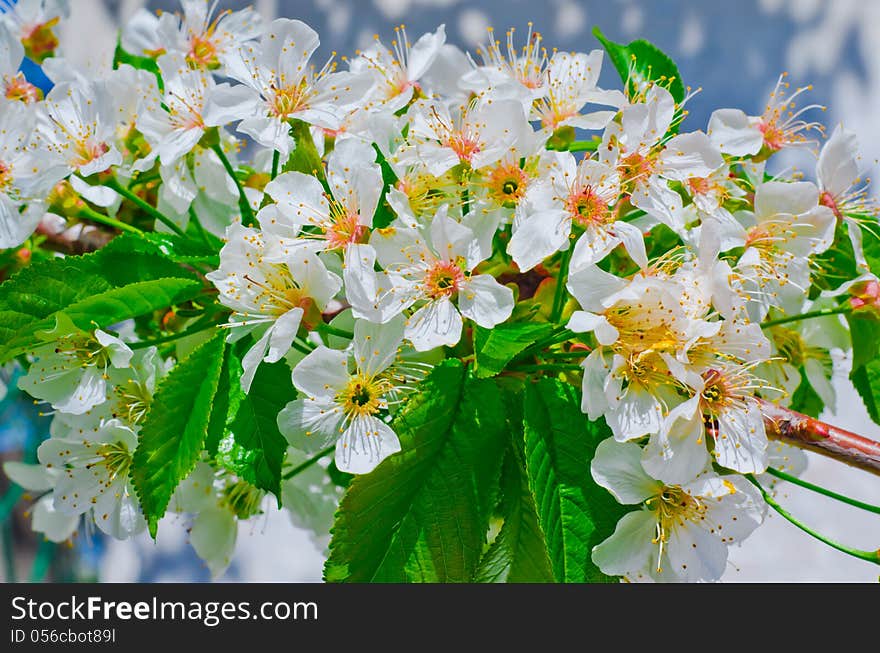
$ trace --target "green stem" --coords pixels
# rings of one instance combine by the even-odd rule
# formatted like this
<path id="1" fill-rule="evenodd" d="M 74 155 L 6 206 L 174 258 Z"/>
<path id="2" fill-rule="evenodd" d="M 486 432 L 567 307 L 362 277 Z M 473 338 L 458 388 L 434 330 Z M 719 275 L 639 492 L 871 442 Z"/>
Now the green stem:
<path id="1" fill-rule="evenodd" d="M 24 493 L 23 488 L 12 483 L 0 501 L 0 523 L 5 523 L 10 517 L 15 506 Z"/>
<path id="2" fill-rule="evenodd" d="M 102 214 L 86 206 L 80 209 L 77 213 L 77 217 L 81 219 L 85 219 L 127 232 L 139 234 L 143 233 L 140 229 L 128 224 Z"/>
<path id="3" fill-rule="evenodd" d="M 565 301 L 566 286 L 568 271 L 573 249 L 573 247 L 570 243 L 569 246 L 562 254 L 559 271 L 556 281 L 556 285 L 553 304 L 550 321 L 555 323 L 559 321 L 564 307 Z"/>
<path id="4" fill-rule="evenodd" d="M 848 304 L 837 308 L 822 309 L 796 315 L 792 315 L 777 319 L 761 323 L 761 328 L 767 328 L 791 322 L 821 317 L 838 314 L 845 314 L 851 312 L 852 308 Z"/>
<path id="5" fill-rule="evenodd" d="M 323 450 L 308 460 L 304 462 L 282 476 L 283 480 L 288 480 L 293 477 L 304 471 L 335 450 L 335 445 Z"/>
<path id="6" fill-rule="evenodd" d="M 195 210 L 193 206 L 191 205 L 188 210 L 190 218 L 190 222 L 194 223 L 200 237 L 204 244 L 210 248 L 211 244 L 208 238 L 205 230 L 201 223 Z"/>
<path id="7" fill-rule="evenodd" d="M 295 338 L 292 343 L 292 347 L 301 353 L 307 355 L 311 353 L 316 347 L 310 343 L 299 338 Z"/>
<path id="8" fill-rule="evenodd" d="M 273 180 L 277 177 L 279 168 L 280 160 L 280 152 L 276 149 L 273 154 L 271 173 L 270 179 Z"/>
<path id="9" fill-rule="evenodd" d="M 183 331 L 159 338 L 129 344 L 129 347 L 134 350 L 146 348 L 152 346 L 175 341 L 195 334 L 216 326 L 216 314 L 210 314 L 192 324 L 188 328 Z"/>
<path id="10" fill-rule="evenodd" d="M 53 541 L 43 540 L 40 543 L 34 559 L 30 579 L 30 583 L 37 583 L 43 581 L 51 565 L 54 556 L 56 545 Z"/>
<path id="11" fill-rule="evenodd" d="M 230 177 L 234 182 L 239 194 L 239 207 L 241 212 L 242 222 L 245 226 L 252 226 L 255 222 L 255 217 L 243 187 L 233 167 L 219 143 L 210 146 L 217 155 Z"/>
<path id="12" fill-rule="evenodd" d="M 574 141 L 568 146 L 567 151 L 571 152 L 586 151 L 596 151 L 600 143 L 600 140 L 591 140 L 589 141 Z"/>
<path id="13" fill-rule="evenodd" d="M 767 473 L 780 479 L 842 502 L 849 505 L 880 515 L 880 506 L 865 503 L 816 485 L 804 480 L 771 467 L 767 469 Z"/>
<path id="14" fill-rule="evenodd" d="M 16 573 L 14 551 L 13 525 L 11 520 L 0 524 L 0 547 L 2 545 L 4 561 L 4 582 L 8 583 L 12 583 L 16 582 Z"/>
<path id="15" fill-rule="evenodd" d="M 318 332 L 323 334 L 336 336 L 350 340 L 354 338 L 354 334 L 352 332 L 334 327 L 328 324 L 319 324 L 317 328 Z"/>
<path id="16" fill-rule="evenodd" d="M 102 183 L 133 203 L 139 208 L 155 219 L 163 224 L 176 234 L 182 237 L 186 237 L 181 228 L 169 218 L 127 188 L 123 186 L 114 178 L 110 178 Z"/>
<path id="17" fill-rule="evenodd" d="M 837 542 L 821 534 L 804 524 L 794 517 L 774 500 L 766 491 L 754 477 L 751 473 L 745 477 L 756 486 L 761 493 L 766 503 L 781 516 L 801 530 L 818 540 L 835 549 L 853 557 L 880 565 L 880 553 L 877 551 L 865 551 L 848 547 Z"/>

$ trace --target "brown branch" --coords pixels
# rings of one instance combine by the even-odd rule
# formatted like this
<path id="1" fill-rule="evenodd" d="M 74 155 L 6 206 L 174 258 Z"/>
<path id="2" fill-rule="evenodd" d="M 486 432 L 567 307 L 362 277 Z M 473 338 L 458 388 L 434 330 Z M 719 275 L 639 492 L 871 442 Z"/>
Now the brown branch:
<path id="1" fill-rule="evenodd" d="M 770 438 L 780 440 L 800 448 L 811 450 L 858 468 L 880 475 L 880 442 L 856 434 L 764 400 L 759 400 L 764 417 L 767 433 Z"/>

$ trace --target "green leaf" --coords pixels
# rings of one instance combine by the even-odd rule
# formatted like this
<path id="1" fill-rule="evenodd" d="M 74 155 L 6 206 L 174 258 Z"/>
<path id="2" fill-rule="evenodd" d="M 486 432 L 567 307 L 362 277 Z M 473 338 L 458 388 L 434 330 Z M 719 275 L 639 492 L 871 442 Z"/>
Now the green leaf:
<path id="1" fill-rule="evenodd" d="M 113 59 L 113 69 L 118 69 L 121 64 L 126 64 L 131 66 L 136 69 L 143 70 L 153 73 L 156 76 L 158 88 L 160 93 L 164 92 L 164 85 L 160 70 L 155 60 L 149 57 L 135 55 L 128 52 L 121 45 L 121 32 L 118 37 Z"/>
<path id="2" fill-rule="evenodd" d="M 100 251 L 91 254 L 44 260 L 25 268 L 0 285 L 0 364 L 25 351 L 34 343 L 35 332 L 52 328 L 58 315 L 63 312 L 76 326 L 85 330 L 103 327 L 191 299 L 200 293 L 203 285 L 194 273 L 169 260 L 159 251 L 131 251 L 131 239 L 140 240 L 138 236 L 119 236 Z"/>
<path id="3" fill-rule="evenodd" d="M 867 364 L 858 368 L 854 368 L 850 375 L 850 378 L 863 401 L 869 415 L 876 424 L 880 424 L 880 408 L 878 408 L 877 398 L 880 397 L 880 361 L 872 361 Z"/>
<path id="4" fill-rule="evenodd" d="M 801 378 L 801 382 L 792 396 L 790 406 L 792 410 L 817 418 L 824 408 L 824 402 L 814 390 L 807 377 L 804 368 L 801 367 L 800 372 Z"/>
<path id="5" fill-rule="evenodd" d="M 213 457 L 217 455 L 219 444 L 226 434 L 230 415 L 236 415 L 234 411 L 230 412 L 232 402 L 231 397 L 234 391 L 237 396 L 241 391 L 239 383 L 240 375 L 231 371 L 240 366 L 232 365 L 230 361 L 232 354 L 232 346 L 225 350 L 209 423 L 207 429 L 205 448 L 209 455 Z"/>
<path id="6" fill-rule="evenodd" d="M 603 582 L 612 580 L 600 572 L 591 559 L 591 548 L 611 535 L 620 517 L 627 511 L 608 492 L 593 481 L 590 472 L 590 463 L 599 443 L 611 435 L 603 420 L 591 422 L 581 413 L 579 390 L 556 379 L 545 377 L 526 387 L 524 410 L 526 467 L 542 530 L 545 534 L 554 576 L 560 582 Z"/>
<path id="7" fill-rule="evenodd" d="M 227 445 L 225 456 L 233 471 L 254 486 L 272 493 L 281 501 L 281 469 L 288 444 L 286 439 L 280 432 L 277 425 L 278 413 L 297 396 L 291 378 L 291 370 L 283 360 L 272 364 L 260 363 L 248 393 L 241 395 L 236 415 L 230 426 L 233 436 L 234 448 Z"/>
<path id="8" fill-rule="evenodd" d="M 225 332 L 220 330 L 215 336 L 197 348 L 185 359 L 179 362 L 159 384 L 139 435 L 139 444 L 133 456 L 131 474 L 151 535 L 155 538 L 158 521 L 164 515 L 171 497 L 179 482 L 192 471 L 204 446 L 214 398 L 218 387 L 225 347 Z"/>
<path id="9" fill-rule="evenodd" d="M 472 379 L 458 360 L 451 359 L 437 366 L 407 403 L 392 425 L 401 442 L 402 451 L 386 459 L 371 473 L 358 476 L 352 481 L 337 512 L 325 575 L 326 581 L 370 582 L 468 582 L 474 577 L 485 543 L 502 456 L 505 425 L 505 409 L 496 386 L 492 381 Z"/>
<path id="10" fill-rule="evenodd" d="M 529 488 L 526 474 L 519 456 L 511 449 L 505 459 L 502 475 L 502 510 L 503 524 L 501 530 L 481 561 L 475 577 L 476 582 L 497 582 L 517 583 L 534 582 L 551 583 L 554 579 L 543 533 L 539 524 L 535 503 Z"/>
<path id="11" fill-rule="evenodd" d="M 854 370 L 866 365 L 877 358 L 880 353 L 880 322 L 870 313 L 851 312 L 845 314 L 849 326 L 853 352 L 852 370 Z"/>
<path id="12" fill-rule="evenodd" d="M 644 82 L 651 81 L 668 89 L 676 102 L 680 104 L 685 99 L 685 88 L 678 69 L 673 60 L 653 44 L 643 39 L 633 41 L 626 45 L 613 42 L 606 38 L 598 26 L 593 28 L 593 33 L 608 53 L 613 64 L 627 88 L 627 95 L 631 97 L 640 90 L 644 90 Z"/>
<path id="13" fill-rule="evenodd" d="M 501 372 L 512 359 L 528 347 L 545 337 L 554 329 L 553 325 L 549 323 L 503 323 L 491 329 L 487 329 L 477 326 L 474 332 L 474 342 L 475 362 L 474 373 L 477 378 L 486 378 L 494 376 Z"/>

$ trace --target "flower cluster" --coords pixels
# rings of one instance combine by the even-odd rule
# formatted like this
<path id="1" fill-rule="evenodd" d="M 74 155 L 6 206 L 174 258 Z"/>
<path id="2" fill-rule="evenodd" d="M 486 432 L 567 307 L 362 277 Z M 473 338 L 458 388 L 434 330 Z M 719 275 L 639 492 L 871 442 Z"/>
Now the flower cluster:
<path id="1" fill-rule="evenodd" d="M 42 496 L 33 510 L 33 528 L 60 542 L 86 521 L 121 539 L 146 527 L 130 470 L 144 421 L 164 377 L 215 327 L 224 329 L 242 364 L 234 380 L 246 397 L 266 365 L 289 364 L 294 391 L 277 416 L 277 428 L 290 445 L 284 470 L 332 446 L 338 472 L 365 475 L 403 447 L 392 420 L 431 368 L 443 358 L 474 359 L 473 334 L 519 322 L 552 323 L 554 335 L 501 373 L 521 379 L 525 373 L 554 376 L 581 387 L 582 412 L 611 429 L 584 473 L 632 509 L 592 554 L 601 571 L 633 580 L 716 580 L 725 569 L 728 548 L 760 524 L 767 507 L 750 480 L 766 471 L 772 456 L 761 405 L 790 403 L 803 378 L 827 407 L 834 407 L 830 349 L 850 347 L 842 312 L 875 309 L 878 285 L 862 250 L 863 226 L 875 219 L 860 176 L 855 136 L 838 126 L 818 151 L 824 129 L 794 108 L 799 95 L 782 77 L 760 117 L 726 108 L 713 113 L 705 130 L 685 131 L 688 95 L 675 94 L 671 78 L 646 79 L 634 63 L 622 90 L 599 88 L 604 52 L 549 52 L 532 30 L 520 45 L 511 29 L 505 47 L 493 39 L 472 58 L 447 41 L 443 26 L 411 43 L 403 27 L 350 58 L 320 60 L 318 34 L 300 20 L 262 21 L 254 11 L 218 12 L 204 0 L 183 0 L 180 14 L 140 12 L 123 32 L 114 68 L 94 76 L 65 62 L 53 32 L 68 3 L 23 0 L 0 16 L 0 248 L 34 249 L 52 221 L 126 232 L 151 231 L 213 246 L 215 259 L 188 259 L 214 302 L 164 315 L 157 330 L 133 321 L 85 331 L 62 314 L 50 329 L 38 332 L 17 385 L 54 411 L 51 437 L 38 447 L 38 465 L 6 464 L 11 479 Z M 259 513 L 266 490 L 238 469 L 205 455 L 172 496 L 170 510 L 196 514 L 190 540 L 216 573 L 230 562 L 237 521 Z M 768 173 L 767 163 L 779 150 L 809 147 L 818 153 L 816 183 Z M 25 55 L 40 63 L 53 85 L 45 94 L 17 72 Z M 828 274 L 828 251 L 849 251 L 853 266 L 844 279 Z M 318 486 L 326 510 L 335 507 L 337 490 Z M 825 309 L 824 328 L 796 317 Z"/>

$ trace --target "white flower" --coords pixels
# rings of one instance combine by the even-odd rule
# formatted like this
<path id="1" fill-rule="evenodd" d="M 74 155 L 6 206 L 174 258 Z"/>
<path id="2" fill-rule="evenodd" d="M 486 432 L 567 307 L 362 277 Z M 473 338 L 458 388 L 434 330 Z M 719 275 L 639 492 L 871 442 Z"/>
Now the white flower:
<path id="1" fill-rule="evenodd" d="M 688 348 L 698 335 L 710 328 L 705 322 L 688 315 L 682 287 L 675 282 L 653 276 L 637 276 L 629 282 L 591 266 L 573 273 L 568 277 L 567 288 L 585 310 L 574 312 L 566 326 L 574 332 L 594 332 L 598 345 L 583 362 L 583 410 L 592 420 L 604 415 L 616 438 L 623 441 L 659 432 L 667 405 L 676 402 L 679 390 L 686 390 L 693 377 L 676 359 L 687 355 Z"/>
<path id="2" fill-rule="evenodd" d="M 0 0 L 0 24 L 5 25 L 16 38 L 21 41 L 29 58 L 39 63 L 52 54 L 59 45 L 59 41 L 53 30 L 61 19 L 69 15 L 69 0 L 19 0 L 15 2 L 8 0 Z"/>
<path id="3" fill-rule="evenodd" d="M 262 20 L 259 14 L 251 7 L 238 11 L 223 10 L 214 18 L 219 1 L 215 0 L 209 4 L 208 0 L 181 0 L 183 17 L 166 11 L 158 19 L 154 26 L 158 48 L 153 48 L 154 52 L 159 49 L 182 54 L 190 66 L 206 69 L 214 69 L 226 64 L 234 51 L 245 42 L 259 37 L 262 31 Z"/>
<path id="4" fill-rule="evenodd" d="M 604 51 L 596 49 L 589 54 L 556 52 L 552 57 L 547 68 L 546 95 L 537 99 L 533 105 L 531 119 L 540 120 L 543 128 L 548 134 L 562 127 L 570 127 L 584 129 L 603 129 L 617 113 L 617 109 L 627 103 L 624 96 L 619 90 L 603 90 L 597 87 L 603 61 Z M 614 110 L 598 111 L 586 114 L 579 113 L 587 103 L 614 106 Z"/>
<path id="5" fill-rule="evenodd" d="M 315 251 L 344 250 L 352 244 L 365 242 L 381 195 L 383 184 L 381 170 L 375 160 L 375 151 L 367 143 L 351 138 L 338 142 L 328 158 L 327 179 L 331 194 L 327 193 L 315 177 L 297 172 L 283 173 L 265 187 L 265 193 L 276 202 L 261 209 L 257 217 L 264 232 L 276 235 L 282 251 L 288 252 L 298 247 L 305 247 Z M 314 228 L 307 232 L 302 231 L 304 226 Z"/>
<path id="6" fill-rule="evenodd" d="M 542 34 L 532 31 L 532 25 L 530 21 L 524 45 L 518 50 L 514 44 L 515 28 L 510 28 L 506 34 L 506 49 L 502 50 L 500 41 L 494 39 L 494 30 L 489 27 L 489 41 L 484 46 L 480 46 L 476 51 L 483 61 L 483 65 L 475 67 L 461 77 L 460 86 L 478 94 L 489 91 L 495 98 L 507 97 L 520 100 L 526 112 L 531 112 L 534 101 L 547 94 L 547 76 L 546 72 L 548 61 L 546 48 L 542 46 Z"/>
<path id="7" fill-rule="evenodd" d="M 433 176 L 440 176 L 459 164 L 478 170 L 499 160 L 521 139 L 531 135 L 532 131 L 518 102 L 511 100 L 476 100 L 450 109 L 440 102 L 419 101 L 412 104 L 408 112 L 409 121 L 408 143 L 391 157 L 390 162 L 394 165 L 423 165 Z"/>
<path id="8" fill-rule="evenodd" d="M 360 320 L 356 322 L 352 351 L 339 351 L 320 346 L 304 358 L 292 371 L 293 385 L 305 396 L 289 403 L 278 416 L 278 427 L 293 446 L 308 452 L 318 451 L 336 441 L 335 462 L 340 471 L 358 474 L 370 472 L 385 458 L 401 449 L 396 433 L 380 418 L 395 395 L 395 381 L 388 369 L 395 361 L 403 336 L 403 319 L 397 318 L 381 326 Z"/>
<path id="9" fill-rule="evenodd" d="M 818 204 L 819 190 L 812 182 L 796 182 L 790 183 L 771 181 L 756 187 L 753 215 L 739 214 L 746 222 L 746 231 L 743 244 L 745 249 L 735 268 L 746 280 L 746 288 L 754 301 L 751 305 L 753 319 L 760 320 L 772 304 L 788 311 L 800 308 L 803 297 L 810 285 L 810 256 L 826 251 L 833 242 L 836 220 L 830 208 Z"/>
<path id="10" fill-rule="evenodd" d="M 395 27 L 395 38 L 392 42 L 393 51 L 388 49 L 376 35 L 374 44 L 359 52 L 357 57 L 350 62 L 350 69 L 353 73 L 360 74 L 368 73 L 374 80 L 374 90 L 369 108 L 393 113 L 405 107 L 421 89 L 419 82 L 434 62 L 446 40 L 445 25 L 440 25 L 435 32 L 422 35 L 413 45 L 409 44 L 405 27 Z"/>
<path id="11" fill-rule="evenodd" d="M 34 85 L 30 84 L 19 70 L 24 57 L 24 49 L 20 41 L 12 34 L 4 23 L 0 22 L 0 97 L 9 100 L 19 100 L 25 103 L 34 103 L 42 98 L 42 91 Z"/>
<path id="12" fill-rule="evenodd" d="M 216 86 L 211 75 L 202 70 L 189 68 L 181 56 L 168 54 L 160 57 L 158 63 L 164 83 L 164 96 L 151 95 L 146 98 L 136 124 L 138 129 L 143 135 L 164 166 L 169 166 L 191 151 L 201 139 L 207 128 L 205 117 L 205 106 L 209 94 L 213 92 Z"/>
<path id="13" fill-rule="evenodd" d="M 227 74 L 242 84 L 235 86 L 222 84 L 212 93 L 207 114 L 209 124 L 222 125 L 234 120 L 241 120 L 237 129 L 265 147 L 277 150 L 285 160 L 295 146 L 290 133 L 290 121 L 299 120 L 331 130 L 339 127 L 343 108 L 361 101 L 372 84 L 370 77 L 346 72 L 335 73 L 330 61 L 316 74 L 308 63 L 319 44 L 318 34 L 300 20 L 276 19 L 271 25 L 259 44 L 248 44 L 239 49 L 227 64 Z"/>
<path id="14" fill-rule="evenodd" d="M 423 302 L 406 322 L 405 336 L 419 352 L 444 345 L 452 346 L 459 341 L 465 316 L 485 328 L 491 328 L 507 319 L 511 314 L 514 303 L 512 290 L 500 284 L 489 274 L 472 275 L 472 270 L 484 259 L 477 240 L 472 230 L 449 217 L 442 206 L 432 221 L 428 239 L 419 231 L 396 221 L 387 229 L 374 231 L 369 246 L 352 246 L 346 259 L 345 279 L 348 296 L 355 316 L 383 322 L 418 302 Z M 372 269 L 377 257 L 385 272 L 379 277 Z M 458 307 L 452 302 L 457 299 Z"/>
<path id="15" fill-rule="evenodd" d="M 845 222 L 857 264 L 862 270 L 868 271 L 868 266 L 862 247 L 862 234 L 860 222 L 865 219 L 872 220 L 878 210 L 876 203 L 868 196 L 866 186 L 859 174 L 859 149 L 856 134 L 838 125 L 820 152 L 817 164 L 817 176 L 820 195 L 819 203 L 831 209 L 837 219 Z"/>
<path id="16" fill-rule="evenodd" d="M 277 362 L 288 352 L 301 325 L 312 330 L 321 319 L 321 312 L 341 288 L 342 280 L 335 274 L 329 271 L 317 255 L 302 248 L 295 250 L 289 255 L 271 256 L 274 249 L 270 238 L 260 231 L 235 223 L 227 229 L 227 241 L 220 253 L 221 267 L 205 276 L 219 289 L 221 302 L 235 311 L 228 326 L 244 328 L 248 331 L 265 327 L 254 346 L 247 352 L 242 361 L 244 372 L 241 379 L 242 388 L 247 392 L 260 361 Z"/>
<path id="17" fill-rule="evenodd" d="M 107 399 L 84 412 L 76 414 L 56 411 L 49 428 L 52 437 L 73 438 L 89 433 L 97 433 L 105 422 L 115 420 L 137 433 L 150 407 L 157 383 L 168 371 L 172 361 L 162 361 L 155 347 L 135 350 L 128 365 L 121 367 L 110 367 L 106 373 L 107 388 L 106 395 Z"/>
<path id="18" fill-rule="evenodd" d="M 82 519 L 81 514 L 69 514 L 56 509 L 52 490 L 62 473 L 61 468 L 48 468 L 39 464 L 28 464 L 15 461 L 5 461 L 2 469 L 9 479 L 27 491 L 41 496 L 29 510 L 32 517 L 31 525 L 34 531 L 43 534 L 45 538 L 53 542 L 62 542 L 71 538 L 75 533 Z"/>
<path id="19" fill-rule="evenodd" d="M 648 265 L 642 233 L 637 227 L 618 220 L 614 207 L 620 194 L 619 178 L 616 170 L 594 159 L 583 159 L 579 164 L 569 152 L 552 155 L 552 164 L 546 176 L 527 191 L 514 224 L 514 231 L 507 250 L 522 272 L 530 269 L 557 251 L 568 248 L 569 238 L 574 238 L 573 227 L 581 232 L 575 245 L 569 268 L 575 270 L 600 262 L 614 247 L 622 243 L 633 260 L 641 267 Z"/>
<path id="20" fill-rule="evenodd" d="M 37 116 L 38 144 L 41 149 L 52 153 L 69 172 L 77 172 L 83 176 L 89 176 L 118 165 L 122 162 L 122 156 L 116 146 L 117 111 L 116 102 L 105 82 L 98 80 L 87 84 L 63 83 L 56 85 L 40 105 Z"/>
<path id="21" fill-rule="evenodd" d="M 744 540 L 763 520 L 766 507 L 757 491 L 743 479 L 736 477 L 720 477 L 707 470 L 685 485 L 667 485 L 653 479 L 642 469 L 640 448 L 635 443 L 618 443 L 610 439 L 600 443 L 591 465 L 592 475 L 596 482 L 610 491 L 620 503 L 632 505 L 641 504 L 642 508 L 626 514 L 620 519 L 613 534 L 592 550 L 592 560 L 606 574 L 623 576 L 635 580 L 648 577 L 658 581 L 676 582 L 715 581 L 725 572 L 729 545 Z"/>
<path id="22" fill-rule="evenodd" d="M 18 247 L 31 235 L 45 211 L 41 202 L 27 200 L 38 199 L 64 176 L 65 172 L 56 166 L 46 165 L 45 157 L 40 157 L 28 148 L 35 121 L 34 113 L 21 103 L 0 99 L 0 249 Z"/>
<path id="23" fill-rule="evenodd" d="M 38 459 L 44 466 L 61 470 L 53 492 L 55 509 L 70 515 L 79 515 L 92 511 L 95 522 L 102 531 L 119 539 L 124 539 L 142 530 L 145 525 L 129 474 L 133 453 L 137 445 L 137 439 L 133 431 L 114 420 L 107 422 L 93 436 L 70 438 L 51 438 L 43 442 L 38 449 Z"/>
<path id="24" fill-rule="evenodd" d="M 721 109 L 713 112 L 708 125 L 708 135 L 713 144 L 724 153 L 736 157 L 755 156 L 763 150 L 768 154 L 776 152 L 787 146 L 809 144 L 802 132 L 809 131 L 814 129 L 821 132 L 824 128 L 818 123 L 805 121 L 799 118 L 804 112 L 814 109 L 825 109 L 819 105 L 814 104 L 806 106 L 797 111 L 793 111 L 795 99 L 804 91 L 811 90 L 811 86 L 799 88 L 790 96 L 785 95 L 790 83 L 783 81 L 786 75 L 782 74 L 779 79 L 762 116 L 749 116 L 739 109 Z"/>
<path id="25" fill-rule="evenodd" d="M 121 340 L 99 329 L 92 334 L 79 331 L 70 325 L 56 328 L 55 342 L 37 347 L 33 353 L 36 359 L 31 365 L 27 374 L 19 379 L 18 387 L 37 399 L 48 402 L 58 411 L 80 415 L 106 401 L 108 397 L 108 371 L 111 367 L 119 369 L 129 367 L 133 354 L 132 350 Z"/>
<path id="26" fill-rule="evenodd" d="M 645 450 L 643 464 L 646 471 L 656 478 L 669 483 L 682 483 L 690 480 L 708 463 L 707 435 L 714 441 L 713 457 L 720 466 L 743 474 L 764 472 L 766 468 L 768 442 L 762 413 L 754 392 L 766 387 L 766 383 L 751 372 L 752 365 L 724 364 L 720 362 L 702 373 L 703 386 L 696 395 L 670 411 L 657 438 L 652 438 Z M 713 426 L 707 434 L 705 426 L 707 420 Z"/>
<path id="27" fill-rule="evenodd" d="M 631 187 L 631 200 L 633 204 L 677 232 L 683 229 L 681 215 L 682 197 L 669 186 L 669 181 L 687 183 L 690 178 L 706 178 L 723 165 L 723 158 L 704 133 L 698 131 L 674 136 L 665 140 L 676 113 L 676 103 L 669 91 L 662 87 L 654 85 L 648 91 L 643 102 L 623 106 L 620 123 L 611 123 L 606 130 L 599 151 L 602 160 L 618 169 L 623 184 Z"/>
<path id="28" fill-rule="evenodd" d="M 307 530 L 312 541 L 319 550 L 324 550 L 328 545 L 335 514 L 345 490 L 334 482 L 326 468 L 329 463 L 326 458 L 300 471 L 292 478 L 282 482 L 282 503 L 293 525 Z M 312 457 L 295 447 L 289 447 L 285 461 L 294 468 L 308 461 Z"/>

